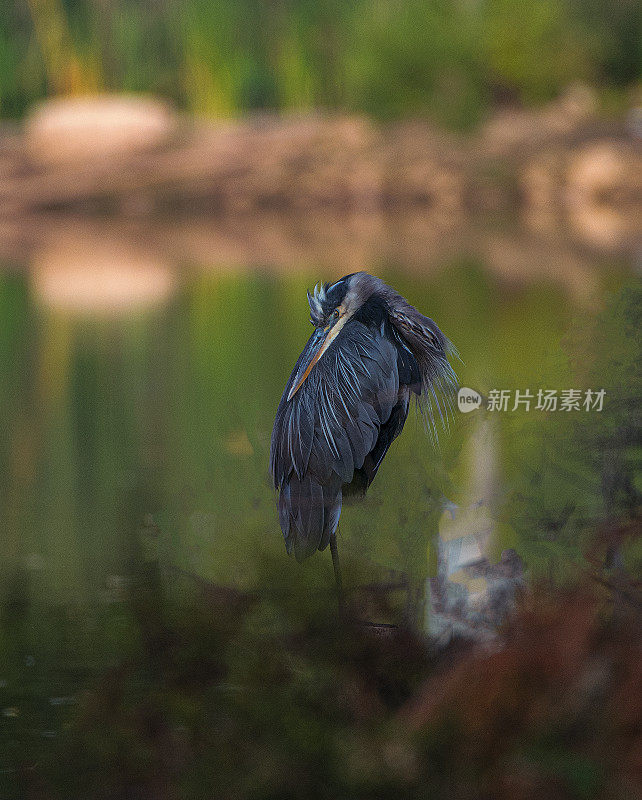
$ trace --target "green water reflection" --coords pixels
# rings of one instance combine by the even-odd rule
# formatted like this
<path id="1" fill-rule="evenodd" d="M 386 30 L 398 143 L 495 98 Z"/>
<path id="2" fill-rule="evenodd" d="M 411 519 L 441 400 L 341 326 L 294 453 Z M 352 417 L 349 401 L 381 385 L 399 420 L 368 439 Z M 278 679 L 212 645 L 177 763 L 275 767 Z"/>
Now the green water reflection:
<path id="1" fill-rule="evenodd" d="M 304 290 L 320 276 L 311 272 L 279 277 L 258 272 L 201 274 L 187 280 L 163 308 L 109 317 L 76 316 L 34 302 L 22 272 L 0 276 L 0 300 L 3 322 L 0 332 L 1 399 L 5 433 L 0 454 L 5 574 L 27 572 L 32 592 L 47 601 L 97 601 L 111 581 L 125 574 L 142 530 L 149 532 L 160 560 L 218 582 L 250 587 L 263 558 L 283 554 L 266 464 L 273 415 L 289 371 L 309 332 Z M 486 393 L 493 388 L 569 388 L 580 378 L 572 361 L 591 357 L 590 343 L 581 340 L 595 311 L 577 306 L 555 285 L 504 286 L 486 276 L 481 264 L 453 264 L 428 281 L 390 269 L 379 273 L 437 321 L 459 347 L 464 363 L 457 365 L 462 384 Z M 459 452 L 474 423 L 475 414 L 458 416 L 450 434 L 442 436 L 440 453 L 431 448 L 418 417 L 410 417 L 405 431 L 388 456 L 366 503 L 344 509 L 341 544 L 349 559 L 392 567 L 423 578 L 440 496 L 460 500 L 469 482 Z M 548 430 L 567 437 L 577 417 L 519 411 L 497 415 L 502 491 L 545 466 Z M 580 504 L 586 505 L 599 489 L 597 474 L 586 476 Z M 624 278 L 604 275 L 602 303 L 618 289 Z M 322 570 L 323 555 L 303 567 L 311 573 Z M 559 490 L 559 477 L 551 475 L 547 497 Z M 598 430 L 605 414 L 593 420 Z"/>
<path id="2" fill-rule="evenodd" d="M 77 702 L 77 692 L 107 668 L 140 651 L 142 640 L 153 641 L 163 596 L 155 592 L 161 573 L 167 591 L 183 591 L 186 574 L 240 590 L 291 592 L 296 601 L 331 584 L 332 572 L 327 552 L 299 566 L 286 558 L 267 469 L 271 425 L 282 388 L 310 329 L 304 291 L 323 276 L 310 269 L 293 275 L 255 271 L 187 272 L 164 303 L 133 312 L 72 314 L 38 294 L 25 271 L 0 272 L 0 408 L 4 430 L 0 443 L 0 516 L 3 541 L 0 689 L 3 776 L 12 776 L 25 756 L 56 760 L 52 743 Z M 431 447 L 420 420 L 413 415 L 387 457 L 365 503 L 344 509 L 340 544 L 350 580 L 357 581 L 387 569 L 403 571 L 418 588 L 434 566 L 434 540 L 443 497 L 467 503 L 483 490 L 497 520 L 496 552 L 510 545 L 521 553 L 531 574 L 562 577 L 581 561 L 585 532 L 606 514 L 624 515 L 640 493 L 637 402 L 640 396 L 639 341 L 640 297 L 624 265 L 599 272 L 597 295 L 580 303 L 556 283 L 503 283 L 486 272 L 483 262 L 454 262 L 425 278 L 393 267 L 375 270 L 434 319 L 458 346 L 464 363 L 457 365 L 462 384 L 486 394 L 492 389 L 607 388 L 607 401 L 601 414 L 513 412 L 493 416 L 494 460 L 469 458 L 468 444 L 484 412 L 457 416 L 437 452 Z M 279 615 L 268 602 L 259 618 L 269 630 Z M 5 796 L 21 796 L 15 785 Z"/>

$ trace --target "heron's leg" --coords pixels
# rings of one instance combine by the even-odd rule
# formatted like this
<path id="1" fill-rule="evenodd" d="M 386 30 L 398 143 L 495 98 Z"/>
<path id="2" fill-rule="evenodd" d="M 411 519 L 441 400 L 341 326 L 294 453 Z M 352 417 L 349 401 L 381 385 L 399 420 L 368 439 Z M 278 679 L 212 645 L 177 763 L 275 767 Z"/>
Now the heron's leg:
<path id="1" fill-rule="evenodd" d="M 344 602 L 342 580 L 339 562 L 337 540 L 338 526 L 337 531 L 330 538 L 330 547 L 338 597 L 339 609 L 342 611 L 344 607 Z"/>

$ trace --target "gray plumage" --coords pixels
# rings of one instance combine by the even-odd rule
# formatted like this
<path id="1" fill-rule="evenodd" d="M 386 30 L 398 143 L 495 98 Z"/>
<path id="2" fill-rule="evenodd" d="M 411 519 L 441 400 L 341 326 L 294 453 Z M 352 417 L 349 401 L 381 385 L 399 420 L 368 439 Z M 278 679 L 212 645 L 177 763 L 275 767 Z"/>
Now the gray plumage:
<path id="1" fill-rule="evenodd" d="M 288 553 L 301 560 L 326 547 L 337 529 L 344 493 L 364 493 L 371 483 L 392 441 L 400 434 L 406 419 L 411 395 L 416 395 L 425 416 L 432 439 L 437 439 L 437 417 L 446 424 L 457 382 L 447 355 L 454 350 L 438 327 L 379 279 L 361 271 L 308 293 L 313 333 L 296 364 L 277 409 L 271 443 L 270 466 L 278 498 L 279 517 Z"/>

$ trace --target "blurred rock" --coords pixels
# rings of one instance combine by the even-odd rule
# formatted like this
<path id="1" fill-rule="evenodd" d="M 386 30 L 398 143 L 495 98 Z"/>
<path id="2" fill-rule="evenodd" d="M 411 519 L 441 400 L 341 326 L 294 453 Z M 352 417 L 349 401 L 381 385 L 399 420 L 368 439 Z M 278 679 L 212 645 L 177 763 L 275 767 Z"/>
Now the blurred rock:
<path id="1" fill-rule="evenodd" d="M 180 256 L 214 266 L 229 261 L 272 263 L 307 261 L 312 250 L 317 261 L 360 269 L 371 257 L 404 256 L 405 261 L 423 263 L 428 252 L 436 262 L 452 249 L 455 231 L 466 228 L 474 237 L 492 214 L 507 220 L 517 213 L 533 236 L 532 259 L 524 265 L 523 252 L 504 246 L 503 235 L 481 244 L 490 251 L 493 271 L 512 280 L 553 272 L 555 280 L 567 280 L 559 262 L 571 263 L 573 291 L 589 297 L 592 285 L 574 265 L 583 261 L 585 247 L 622 253 L 635 252 L 640 232 L 640 144 L 624 121 L 599 119 L 591 92 L 578 87 L 543 109 L 498 111 L 480 132 L 464 137 L 437 130 L 423 119 L 379 125 L 365 119 L 317 114 L 281 116 L 269 114 L 228 121 L 194 121 L 178 130 L 171 110 L 159 101 L 130 97 L 100 97 L 51 101 L 32 113 L 22 137 L 12 129 L 0 130 L 0 253 L 12 240 L 39 237 L 51 211 L 86 217 L 112 216 L 124 226 L 138 218 L 149 227 L 169 211 L 176 221 L 169 235 L 156 225 L 165 240 L 158 248 L 174 248 L 181 233 Z"/>
<path id="2" fill-rule="evenodd" d="M 512 108 L 497 112 L 490 118 L 481 131 L 481 145 L 490 154 L 499 155 L 521 149 L 523 155 L 529 150 L 554 137 L 567 135 L 591 118 L 595 111 L 597 103 L 595 95 L 589 87 L 577 85 L 569 88 L 562 96 L 541 109 L 530 109 Z"/>
<path id="3" fill-rule="evenodd" d="M 159 100 L 143 96 L 97 95 L 93 96 L 51 99 L 36 107 L 25 122 L 25 136 L 29 154 L 39 161 L 46 163 L 57 163 L 77 160 L 86 161 L 136 152 L 156 147 L 166 142 L 176 128 L 176 119 L 168 104 Z"/>
<path id="4" fill-rule="evenodd" d="M 641 217 L 642 213 L 642 155 L 637 147 L 620 143 L 607 141 L 589 145 L 580 150 L 570 161 L 566 183 L 566 202 L 571 222 L 580 236 L 594 246 L 609 248 L 620 246 L 628 240 L 642 233 Z"/>
<path id="5" fill-rule="evenodd" d="M 41 304 L 51 308 L 82 314 L 118 314 L 161 304 L 174 292 L 176 282 L 174 271 L 158 254 L 120 238 L 95 237 L 80 233 L 76 235 L 68 233 L 52 240 L 33 256 L 31 270 L 32 289 Z"/>

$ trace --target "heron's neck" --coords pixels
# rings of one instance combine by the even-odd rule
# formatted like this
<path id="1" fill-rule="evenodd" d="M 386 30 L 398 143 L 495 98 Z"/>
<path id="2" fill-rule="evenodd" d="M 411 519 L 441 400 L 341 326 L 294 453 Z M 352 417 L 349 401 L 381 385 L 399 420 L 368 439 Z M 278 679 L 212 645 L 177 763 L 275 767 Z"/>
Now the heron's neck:
<path id="1" fill-rule="evenodd" d="M 388 317 L 388 308 L 384 299 L 377 295 L 373 295 L 361 305 L 354 315 L 355 319 L 367 325 L 379 327 Z"/>

